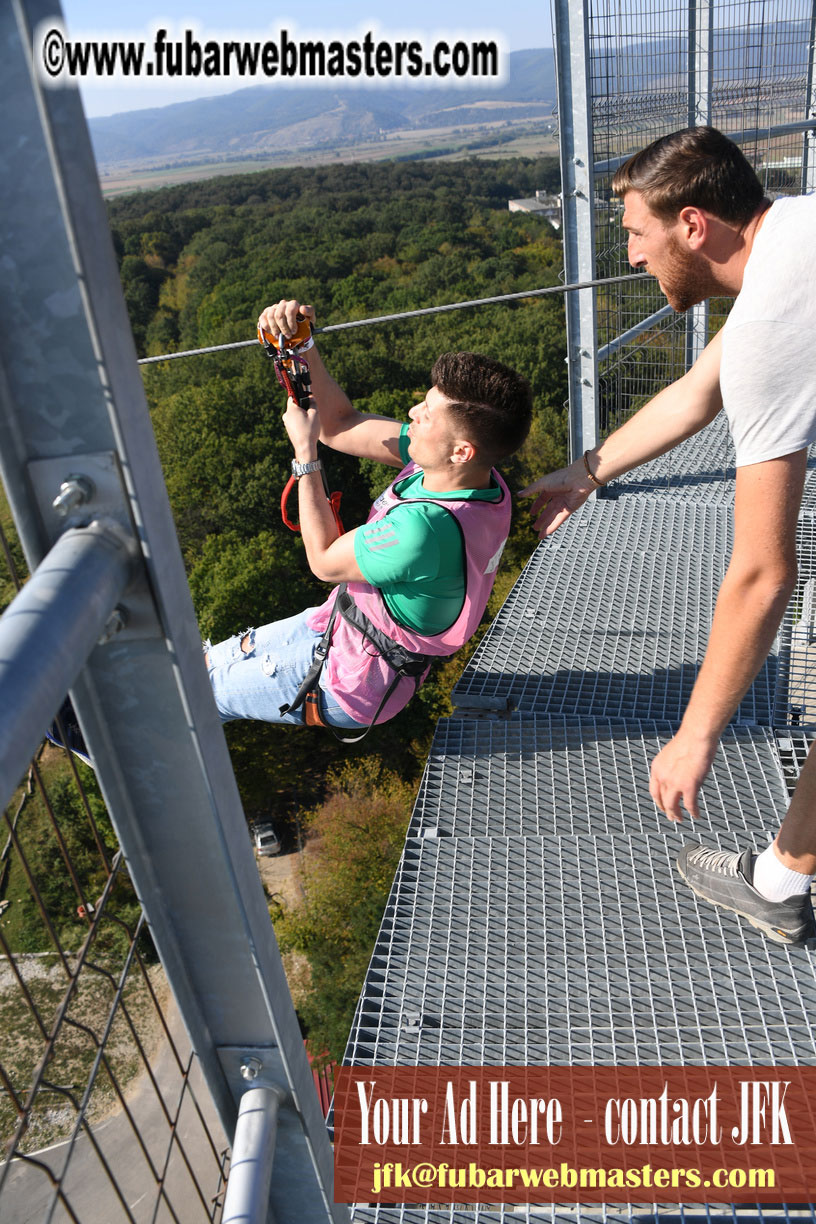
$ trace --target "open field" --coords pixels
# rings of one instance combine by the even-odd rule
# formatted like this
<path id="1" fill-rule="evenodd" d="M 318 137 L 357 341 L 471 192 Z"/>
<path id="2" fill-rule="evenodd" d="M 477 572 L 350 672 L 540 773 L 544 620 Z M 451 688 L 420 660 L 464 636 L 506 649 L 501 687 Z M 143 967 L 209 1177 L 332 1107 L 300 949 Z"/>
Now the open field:
<path id="1" fill-rule="evenodd" d="M 296 166 L 311 167 L 321 165 L 406 158 L 459 160 L 477 155 L 481 158 L 532 157 L 558 154 L 558 141 L 550 125 L 508 120 L 470 126 L 415 129 L 391 133 L 385 138 L 328 148 L 295 148 L 225 160 L 207 160 L 158 165 L 143 164 L 106 168 L 103 164 L 99 169 L 103 194 L 110 197 L 136 191 L 149 190 L 219 176 L 250 173 L 268 169 Z"/>

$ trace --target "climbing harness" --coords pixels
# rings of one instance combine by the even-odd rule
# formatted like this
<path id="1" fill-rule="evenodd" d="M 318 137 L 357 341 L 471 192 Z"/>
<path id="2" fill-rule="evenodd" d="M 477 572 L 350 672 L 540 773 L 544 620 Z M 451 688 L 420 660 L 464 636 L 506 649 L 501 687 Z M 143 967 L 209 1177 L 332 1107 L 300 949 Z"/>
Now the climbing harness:
<path id="1" fill-rule="evenodd" d="M 263 344 L 266 354 L 273 362 L 277 378 L 290 398 L 304 411 L 308 409 L 311 398 L 311 378 L 308 363 L 302 359 L 302 354 L 314 346 L 310 321 L 299 315 L 297 330 L 293 336 L 285 337 L 281 334 L 277 337 L 258 326 L 258 340 Z M 325 469 L 321 466 L 324 488 L 339 535 L 345 534 L 340 514 L 341 491 L 330 492 Z M 297 479 L 297 475 L 291 474 L 281 495 L 281 515 L 284 523 L 292 532 L 300 532 L 300 526 L 288 517 L 288 499 Z"/>
<path id="2" fill-rule="evenodd" d="M 347 584 L 343 582 L 339 585 L 333 609 L 322 637 L 316 648 L 312 664 L 291 703 L 280 707 L 280 714 L 283 715 L 304 706 L 304 720 L 307 725 L 317 725 L 331 730 L 340 743 L 358 744 L 373 727 L 400 679 L 407 677 L 413 678 L 417 689 L 425 673 L 434 659 L 439 657 L 410 651 L 390 638 L 363 613 L 347 590 Z M 369 726 L 358 735 L 351 737 L 341 736 L 324 721 L 320 712 L 318 681 L 330 649 L 335 619 L 338 613 L 361 634 L 383 659 L 395 675 L 382 698 Z"/>

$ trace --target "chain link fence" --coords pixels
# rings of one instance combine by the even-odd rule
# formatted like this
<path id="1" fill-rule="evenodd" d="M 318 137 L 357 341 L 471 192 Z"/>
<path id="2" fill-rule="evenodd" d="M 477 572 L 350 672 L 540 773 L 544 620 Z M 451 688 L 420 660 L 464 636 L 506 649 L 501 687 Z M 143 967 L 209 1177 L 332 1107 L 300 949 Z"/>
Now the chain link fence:
<path id="1" fill-rule="evenodd" d="M 68 752 L 44 742 L 4 812 L 0 848 L 0 1158 L 0 1216 L 8 1221 L 24 1218 L 93 1221 L 217 1221 L 225 1175 L 225 1142 L 156 954 L 92 771 Z M 0 526 L 1 611 L 27 577 L 21 551 L 5 514 Z"/>

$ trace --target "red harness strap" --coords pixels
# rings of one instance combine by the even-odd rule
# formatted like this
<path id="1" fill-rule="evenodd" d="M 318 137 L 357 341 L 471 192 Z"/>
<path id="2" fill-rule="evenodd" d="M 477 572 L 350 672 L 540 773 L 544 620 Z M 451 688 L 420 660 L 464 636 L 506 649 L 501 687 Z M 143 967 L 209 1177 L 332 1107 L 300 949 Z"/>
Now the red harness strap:
<path id="1" fill-rule="evenodd" d="M 267 354 L 273 361 L 278 380 L 292 399 L 305 411 L 308 407 L 311 396 L 311 383 L 308 365 L 299 358 L 298 354 L 311 336 L 311 326 L 307 319 L 299 320 L 301 326 L 291 342 L 292 347 L 287 348 L 283 336 L 277 338 L 258 327 L 258 336 Z M 330 492 L 324 469 L 322 473 L 325 491 L 339 536 L 345 533 L 340 514 L 341 491 Z M 297 478 L 291 474 L 284 488 L 281 497 L 281 515 L 284 523 L 292 532 L 300 532 L 300 526 L 288 517 L 288 499 Z"/>
<path id="2" fill-rule="evenodd" d="M 281 495 L 281 513 L 284 524 L 293 532 L 300 532 L 299 524 L 291 520 L 288 515 L 288 500 L 292 489 L 296 483 L 297 479 L 294 475 L 290 475 Z M 340 507 L 342 492 L 338 491 L 328 493 L 326 486 L 326 480 L 324 471 L 324 488 L 339 536 L 343 534 L 345 530 L 340 515 Z"/>

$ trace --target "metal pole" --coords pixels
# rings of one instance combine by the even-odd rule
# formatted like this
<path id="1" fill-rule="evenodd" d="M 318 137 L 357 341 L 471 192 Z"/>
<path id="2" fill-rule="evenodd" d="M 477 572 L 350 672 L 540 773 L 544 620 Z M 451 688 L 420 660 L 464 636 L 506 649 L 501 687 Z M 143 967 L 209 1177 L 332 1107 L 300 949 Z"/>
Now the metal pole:
<path id="1" fill-rule="evenodd" d="M 554 0 L 554 29 L 562 186 L 563 244 L 566 282 L 571 283 L 595 280 L 593 147 L 589 63 L 587 0 Z M 598 441 L 597 389 L 598 381 L 596 310 L 594 289 L 587 289 L 568 294 L 566 298 L 566 320 L 568 359 L 570 457 L 574 459 Z"/>
<path id="2" fill-rule="evenodd" d="M 278 1110 L 285 1097 L 283 1089 L 277 1086 L 248 1088 L 241 1099 L 230 1159 L 230 1166 L 221 1224 L 265 1224 L 268 1217 L 277 1125 Z"/>
<path id="3" fill-rule="evenodd" d="M 713 59 L 711 52 L 712 18 L 713 0 L 689 0 L 688 17 L 688 126 L 709 126 L 711 121 L 713 85 L 712 81 Z M 685 368 L 690 369 L 702 352 L 708 341 L 709 319 L 709 304 L 707 300 L 692 307 L 686 317 Z"/>
<path id="4" fill-rule="evenodd" d="M 805 109 L 807 119 L 812 121 L 812 126 L 805 132 L 803 142 L 802 177 L 802 193 L 806 194 L 816 191 L 816 0 L 813 0 L 810 23 L 808 65 L 806 87 Z"/>
<path id="5" fill-rule="evenodd" d="M 43 733 L 103 631 L 126 584 L 134 562 L 134 546 L 117 523 L 96 521 L 86 528 L 71 528 L 58 540 L 0 619 L 0 799 L 5 805 L 43 737 Z"/>

